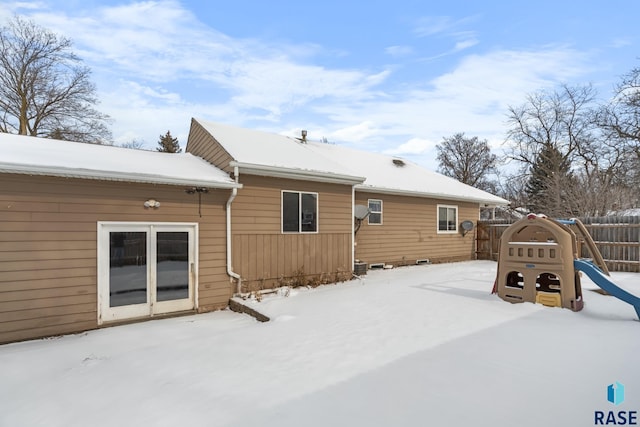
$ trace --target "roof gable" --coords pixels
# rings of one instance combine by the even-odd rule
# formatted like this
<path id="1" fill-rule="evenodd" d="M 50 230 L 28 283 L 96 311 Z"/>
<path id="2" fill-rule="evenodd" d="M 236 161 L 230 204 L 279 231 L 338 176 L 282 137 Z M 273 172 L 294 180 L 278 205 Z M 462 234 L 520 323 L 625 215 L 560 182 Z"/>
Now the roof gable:
<path id="1" fill-rule="evenodd" d="M 342 182 L 350 185 L 364 181 L 364 177 L 353 173 L 335 160 L 325 156 L 315 154 L 308 145 L 295 138 L 282 135 L 236 127 L 202 120 L 194 119 L 200 126 L 212 135 L 215 139 L 233 159 L 233 166 L 239 166 L 244 173 L 300 179 Z"/>

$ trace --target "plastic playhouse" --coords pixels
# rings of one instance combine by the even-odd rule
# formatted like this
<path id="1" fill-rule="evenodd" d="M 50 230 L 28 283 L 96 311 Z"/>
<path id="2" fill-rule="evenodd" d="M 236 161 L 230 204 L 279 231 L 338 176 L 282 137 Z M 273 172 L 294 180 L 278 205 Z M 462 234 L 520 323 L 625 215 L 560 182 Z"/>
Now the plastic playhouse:
<path id="1" fill-rule="evenodd" d="M 584 272 L 594 283 L 608 293 L 632 305 L 640 319 L 640 299 L 615 285 L 611 280 L 606 264 L 589 233 L 579 220 L 554 220 L 542 215 L 530 214 L 512 225 L 501 235 L 498 263 L 497 276 L 493 291 L 502 299 L 513 303 L 530 302 L 566 308 L 576 311 L 582 310 L 584 304 L 580 280 L 580 272 Z M 593 259 L 589 260 L 579 258 L 578 244 L 585 243 Z"/>

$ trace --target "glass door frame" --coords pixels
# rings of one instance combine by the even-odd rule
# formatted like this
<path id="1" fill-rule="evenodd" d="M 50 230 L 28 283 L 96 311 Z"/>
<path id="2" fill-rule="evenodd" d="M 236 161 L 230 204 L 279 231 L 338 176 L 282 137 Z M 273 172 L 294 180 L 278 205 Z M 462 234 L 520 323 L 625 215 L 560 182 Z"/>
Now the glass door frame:
<path id="1" fill-rule="evenodd" d="M 198 261 L 198 244 L 199 240 L 197 223 L 160 222 L 107 222 L 99 221 L 97 225 L 97 268 L 98 324 L 155 316 L 175 312 L 192 310 L 197 308 Z M 115 307 L 110 307 L 110 259 L 111 255 L 110 238 L 110 232 L 146 232 L 146 258 L 147 298 L 145 303 L 126 305 Z M 188 298 L 165 301 L 156 301 L 157 271 L 157 234 L 163 232 L 188 232 L 188 265 L 189 273 Z"/>

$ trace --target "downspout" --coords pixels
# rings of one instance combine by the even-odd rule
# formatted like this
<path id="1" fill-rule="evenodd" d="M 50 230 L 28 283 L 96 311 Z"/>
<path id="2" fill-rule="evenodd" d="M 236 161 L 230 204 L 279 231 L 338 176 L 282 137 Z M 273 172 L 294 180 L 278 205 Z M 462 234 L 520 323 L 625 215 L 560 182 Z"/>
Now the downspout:
<path id="1" fill-rule="evenodd" d="M 226 254 L 227 260 L 226 264 L 227 270 L 227 274 L 232 278 L 236 279 L 237 283 L 236 291 L 236 295 L 241 294 L 241 284 L 242 280 L 240 275 L 233 271 L 232 264 L 232 256 L 231 213 L 231 205 L 236 196 L 238 191 L 237 187 L 234 187 L 226 204 Z M 236 184 L 239 184 L 239 173 L 238 168 L 236 165 L 233 172 Z"/>
<path id="2" fill-rule="evenodd" d="M 351 206 L 351 266 L 352 274 L 354 267 L 355 263 L 356 241 L 355 236 L 359 228 L 355 228 L 354 220 L 355 216 L 355 185 L 352 185 Z"/>

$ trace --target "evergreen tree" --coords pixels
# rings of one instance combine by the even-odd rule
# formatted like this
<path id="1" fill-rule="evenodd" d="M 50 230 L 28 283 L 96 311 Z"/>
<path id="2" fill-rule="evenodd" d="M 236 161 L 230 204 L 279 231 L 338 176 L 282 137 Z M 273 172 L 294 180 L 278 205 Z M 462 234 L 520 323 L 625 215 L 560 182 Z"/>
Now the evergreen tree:
<path id="1" fill-rule="evenodd" d="M 573 192 L 575 181 L 572 174 L 569 160 L 554 145 L 545 145 L 537 156 L 535 162 L 530 168 L 530 177 L 524 188 L 528 197 L 528 207 L 530 211 L 556 217 L 570 216 L 575 212 Z"/>
<path id="2" fill-rule="evenodd" d="M 178 153 L 183 152 L 179 144 L 178 139 L 171 136 L 170 131 L 166 131 L 168 132 L 164 135 L 160 135 L 160 140 L 159 138 L 158 144 L 157 151 L 161 152 L 174 153 Z"/>

